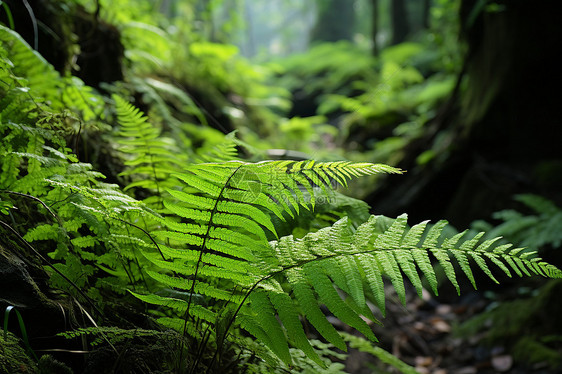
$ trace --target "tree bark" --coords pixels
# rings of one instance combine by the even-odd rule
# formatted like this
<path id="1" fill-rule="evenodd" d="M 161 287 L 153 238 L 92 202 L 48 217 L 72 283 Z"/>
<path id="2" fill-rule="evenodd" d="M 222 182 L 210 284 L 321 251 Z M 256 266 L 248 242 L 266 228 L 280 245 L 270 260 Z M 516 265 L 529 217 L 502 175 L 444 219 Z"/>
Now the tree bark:
<path id="1" fill-rule="evenodd" d="M 423 0 L 422 13 L 422 27 L 425 29 L 429 29 L 430 23 L 430 18 L 431 0 Z"/>
<path id="2" fill-rule="evenodd" d="M 391 12 L 392 20 L 392 45 L 397 44 L 403 42 L 406 38 L 410 32 L 410 26 L 409 21 L 407 16 L 405 0 L 392 0 L 391 4 L 392 4 Z"/>
<path id="3" fill-rule="evenodd" d="M 318 2 L 318 18 L 315 26 L 311 33 L 310 42 L 320 41 L 333 42 L 343 40 L 351 41 L 353 37 L 356 17 L 355 18 L 354 4 L 354 0 L 324 0 Z"/>
<path id="4" fill-rule="evenodd" d="M 378 27 L 379 22 L 378 18 L 379 12 L 379 1 L 377 0 L 372 0 L 371 5 L 372 3 L 372 28 L 371 32 L 372 38 L 372 52 L 374 56 L 378 56 L 379 52 L 379 48 L 377 43 Z"/>

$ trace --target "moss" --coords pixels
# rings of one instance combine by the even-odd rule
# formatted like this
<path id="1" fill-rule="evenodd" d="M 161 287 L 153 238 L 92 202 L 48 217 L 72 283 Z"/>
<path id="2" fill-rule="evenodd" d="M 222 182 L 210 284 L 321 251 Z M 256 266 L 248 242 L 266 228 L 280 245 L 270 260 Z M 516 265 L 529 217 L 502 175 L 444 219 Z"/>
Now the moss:
<path id="1" fill-rule="evenodd" d="M 545 345 L 531 337 L 523 337 L 518 341 L 513 349 L 514 357 L 517 357 L 521 361 L 531 363 L 547 362 L 551 367 L 556 367 L 562 364 L 562 359 L 560 352 Z"/>
<path id="2" fill-rule="evenodd" d="M 59 361 L 55 359 L 50 355 L 45 355 L 40 358 L 39 363 L 40 374 L 73 374 L 73 371 L 67 366 Z"/>
<path id="3" fill-rule="evenodd" d="M 20 341 L 16 336 L 9 332 L 8 332 L 5 340 L 4 334 L 0 334 L 0 373 L 12 374 L 27 373 L 38 373 L 37 365 L 33 361 L 25 352 L 24 348 L 20 345 Z"/>

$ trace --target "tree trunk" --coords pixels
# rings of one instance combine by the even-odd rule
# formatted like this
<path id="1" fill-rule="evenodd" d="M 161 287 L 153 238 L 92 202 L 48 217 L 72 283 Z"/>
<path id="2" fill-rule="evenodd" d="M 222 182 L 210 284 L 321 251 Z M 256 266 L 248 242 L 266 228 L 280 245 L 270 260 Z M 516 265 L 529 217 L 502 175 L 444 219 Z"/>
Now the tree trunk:
<path id="1" fill-rule="evenodd" d="M 371 5 L 372 3 L 372 52 L 374 56 L 378 56 L 379 52 L 379 48 L 377 42 L 378 27 L 379 22 L 378 18 L 379 10 L 379 1 L 377 0 L 372 0 Z"/>
<path id="2" fill-rule="evenodd" d="M 392 6 L 391 10 L 392 22 L 392 45 L 397 44 L 403 42 L 406 38 L 410 31 L 410 26 L 409 21 L 407 16 L 405 0 L 394 0 L 391 2 Z"/>
<path id="3" fill-rule="evenodd" d="M 429 29 L 430 23 L 430 18 L 431 0 L 423 0 L 422 11 L 422 25 L 423 29 Z"/>
<path id="4" fill-rule="evenodd" d="M 555 46 L 562 45 L 562 33 L 553 31 L 559 28 L 554 5 L 537 6 L 529 1 L 510 2 L 498 9 L 475 9 L 478 0 L 462 0 L 461 22 L 468 51 L 461 75 L 463 90 L 459 90 L 437 117 L 425 126 L 433 131 L 415 144 L 409 144 L 406 157 L 399 167 L 409 171 L 406 175 L 389 178 L 383 188 L 375 192 L 368 202 L 371 206 L 376 206 L 378 213 L 394 216 L 407 211 L 413 220 L 445 218 L 458 227 L 466 227 L 476 219 L 490 219 L 491 212 L 514 207 L 512 196 L 521 193 L 537 193 L 560 203 L 562 186 L 562 154 L 560 148 L 562 129 L 560 122 L 558 92 L 562 85 L 559 63 Z M 439 155 L 431 165 L 418 166 L 415 158 L 424 151 L 433 148 Z"/>
<path id="5" fill-rule="evenodd" d="M 315 26 L 311 33 L 310 42 L 320 41 L 329 42 L 333 42 L 341 40 L 346 40 L 351 41 L 353 37 L 356 17 L 355 18 L 354 4 L 354 0 L 325 0 L 323 1 L 318 1 L 318 18 Z"/>

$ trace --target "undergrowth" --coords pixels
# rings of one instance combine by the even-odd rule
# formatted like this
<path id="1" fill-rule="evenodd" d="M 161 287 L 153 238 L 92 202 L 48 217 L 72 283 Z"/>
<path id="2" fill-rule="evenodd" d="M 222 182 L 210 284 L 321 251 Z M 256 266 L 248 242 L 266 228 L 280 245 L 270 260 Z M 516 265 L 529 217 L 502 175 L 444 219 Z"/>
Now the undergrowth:
<path id="1" fill-rule="evenodd" d="M 522 284 L 517 287 L 517 294 L 504 297 L 489 292 L 489 297 L 493 302 L 488 309 L 460 325 L 456 332 L 459 336 L 472 336 L 479 333 L 483 335 L 483 343 L 487 345 L 505 345 L 518 361 L 529 364 L 545 363 L 553 369 L 560 368 L 562 361 L 560 355 L 562 336 L 551 332 L 560 330 L 560 325 L 557 319 L 548 318 L 549 315 L 556 315 L 561 312 L 555 301 L 560 293 L 562 285 L 559 280 L 551 280 L 537 287 L 536 283 Z M 493 214 L 493 218 L 502 222 L 494 226 L 481 220 L 473 223 L 474 229 L 484 229 L 488 231 L 488 236 L 500 235 L 526 248 L 532 247 L 538 249 L 542 252 L 556 254 L 561 246 L 562 210 L 551 201 L 538 195 L 524 194 L 515 196 L 515 200 L 521 203 L 526 214 L 514 209 L 500 211 Z"/>
<path id="2" fill-rule="evenodd" d="M 405 304 L 405 283 L 411 283 L 421 297 L 424 281 L 435 294 L 439 292 L 434 266 L 441 266 L 449 282 L 460 292 L 458 278 L 465 275 L 476 288 L 475 270 L 496 282 L 495 274 L 560 278 L 562 271 L 540 259 L 535 253 L 478 233 L 445 234 L 446 222 L 409 224 L 405 214 L 395 218 L 371 215 L 365 203 L 340 194 L 350 181 L 363 176 L 392 173 L 399 174 L 403 171 L 387 165 L 363 162 L 299 160 L 248 160 L 251 148 L 232 133 L 225 136 L 208 130 L 206 113 L 189 96 L 146 76 L 136 83 L 157 111 L 148 117 L 119 94 L 104 98 L 75 78 L 61 76 L 16 33 L 0 25 L 0 163 L 0 203 L 2 240 L 22 248 L 22 254 L 40 261 L 49 275 L 49 284 L 88 306 L 94 316 L 80 327 L 60 333 L 69 339 L 84 339 L 93 353 L 105 349 L 124 355 L 153 338 L 167 340 L 168 346 L 158 343 L 141 367 L 150 368 L 148 360 L 169 349 L 165 371 L 180 373 L 223 372 L 342 372 L 348 346 L 364 351 L 406 374 L 414 369 L 375 345 L 377 339 L 367 321 L 378 323 L 369 301 L 385 315 L 385 282 L 392 285 L 401 302 Z M 224 68 L 235 53 L 201 41 L 187 50 L 194 58 L 194 70 L 183 70 L 188 74 L 207 74 L 223 98 L 232 86 L 241 86 L 229 94 L 265 99 L 271 92 L 254 92 Z M 93 164 L 81 161 L 80 141 L 85 132 L 99 134 L 122 165 L 116 183 L 105 183 L 106 176 Z M 122 327 L 109 323 L 115 303 L 135 305 L 159 324 L 153 328 Z M 185 143 L 186 134 L 211 133 L 214 141 Z M 336 318 L 366 338 L 339 332 L 330 321 Z M 419 72 L 401 71 L 400 86 L 419 81 Z M 209 55 L 223 62 L 218 65 L 201 64 Z M 184 109 L 165 110 L 171 100 Z M 308 338 L 313 327 L 322 340 Z M 146 25 L 132 24 L 146 32 L 155 32 Z M 110 90 L 127 93 L 127 84 Z M 171 56 L 162 56 L 163 64 L 175 62 Z M 252 107 L 251 100 L 239 106 Z M 272 118 L 269 109 L 262 118 Z"/>

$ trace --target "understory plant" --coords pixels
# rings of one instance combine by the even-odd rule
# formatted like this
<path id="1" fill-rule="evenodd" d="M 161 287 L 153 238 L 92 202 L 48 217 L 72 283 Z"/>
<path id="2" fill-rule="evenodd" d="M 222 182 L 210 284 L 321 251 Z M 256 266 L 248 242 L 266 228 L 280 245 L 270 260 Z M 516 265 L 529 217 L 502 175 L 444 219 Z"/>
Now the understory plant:
<path id="1" fill-rule="evenodd" d="M 559 320 L 546 317 L 559 314 L 561 310 L 555 301 L 559 296 L 562 284 L 558 278 L 544 282 L 537 283 L 535 279 L 515 284 L 515 294 L 497 294 L 493 292 L 487 292 L 487 296 L 493 301 L 488 308 L 460 325 L 456 332 L 460 336 L 473 336 L 479 333 L 482 338 L 481 343 L 487 346 L 505 346 L 518 361 L 528 364 L 544 364 L 555 370 L 561 368 L 562 360 L 560 353 L 562 346 Z M 520 194 L 513 198 L 522 205 L 520 210 L 509 209 L 494 213 L 492 217 L 501 222 L 495 226 L 483 221 L 473 222 L 473 229 L 487 230 L 487 237 L 500 236 L 525 248 L 534 247 L 542 254 L 554 257 L 559 253 L 562 242 L 562 210 L 553 202 L 544 197 L 532 194 Z"/>
<path id="2" fill-rule="evenodd" d="M 378 323 L 365 300 L 372 299 L 384 315 L 385 307 L 383 278 L 389 278 L 401 301 L 405 303 L 404 273 L 421 296 L 423 276 L 436 294 L 437 282 L 431 257 L 443 268 L 448 279 L 460 292 L 453 260 L 475 286 L 472 267 L 478 267 L 494 281 L 491 264 L 509 276 L 538 274 L 548 277 L 561 277 L 559 270 L 520 248 L 514 248 L 509 244 L 496 245 L 498 238 L 481 241 L 482 233 L 466 239 L 465 232 L 449 237 L 442 237 L 445 220 L 429 227 L 426 221 L 408 228 L 406 214 L 381 227 L 378 222 L 381 217 L 374 216 L 356 226 L 345 217 L 331 225 L 298 239 L 291 236 L 277 238 L 272 216 L 283 219 L 305 209 L 313 209 L 317 192 L 327 191 L 334 181 L 344 185 L 349 178 L 377 172 L 397 172 L 388 166 L 368 164 L 274 161 L 255 163 L 233 162 L 192 165 L 176 176 L 185 183 L 184 188 L 169 191 L 172 198 L 163 204 L 173 213 L 161 220 L 167 230 L 153 232 L 163 243 L 159 252 L 142 253 L 161 270 L 147 272 L 152 278 L 163 285 L 184 292 L 184 298 L 134 294 L 146 302 L 175 309 L 179 314 L 175 317 L 162 317 L 159 321 L 198 338 L 195 348 L 201 350 L 201 344 L 216 342 L 215 355 L 203 365 L 211 368 L 220 357 L 224 339 L 239 340 L 232 330 L 238 327 L 250 333 L 290 369 L 292 362 L 290 346 L 298 348 L 320 366 L 325 365 L 308 340 L 303 324 L 305 320 L 325 339 L 339 349 L 346 350 L 345 341 L 328 321 L 325 310 L 375 342 L 375 337 L 363 317 Z M 203 362 L 192 362 L 192 373 Z M 272 360 L 272 366 L 280 365 Z"/>
<path id="3" fill-rule="evenodd" d="M 544 262 L 533 253 L 507 244 L 497 244 L 499 237 L 482 241 L 483 233 L 467 237 L 467 231 L 448 237 L 443 234 L 445 220 L 429 226 L 427 221 L 408 227 L 406 214 L 394 219 L 372 215 L 364 222 L 354 222 L 345 216 L 330 225 L 298 238 L 292 235 L 278 237 L 277 223 L 293 219 L 304 212 L 313 212 L 318 205 L 336 196 L 333 188 L 346 185 L 349 180 L 363 175 L 402 172 L 387 165 L 366 163 L 297 161 L 265 161 L 252 163 L 234 159 L 226 161 L 186 164 L 181 171 L 169 174 L 180 184 L 166 190 L 161 214 L 151 215 L 159 227 L 149 231 L 160 243 L 155 247 L 147 245 L 139 247 L 144 257 L 155 266 L 145 272 L 164 289 L 174 291 L 166 295 L 132 292 L 138 298 L 159 308 L 165 307 L 175 312 L 158 318 L 159 322 L 191 337 L 179 348 L 191 353 L 185 364 L 180 353 L 179 371 L 186 367 L 191 372 L 209 371 L 221 361 L 226 345 L 248 346 L 243 330 L 255 337 L 261 357 L 272 367 L 284 365 L 289 371 L 293 364 L 292 346 L 321 367 L 327 368 L 327 362 L 321 358 L 307 336 L 305 326 L 313 327 L 321 337 L 338 349 L 346 350 L 345 339 L 328 321 L 327 312 L 359 331 L 370 340 L 377 341 L 365 318 L 378 323 L 366 301 L 371 299 L 384 315 L 385 309 L 384 277 L 389 279 L 401 301 L 405 303 L 405 274 L 420 296 L 423 290 L 422 276 L 437 295 L 437 279 L 433 266 L 438 263 L 453 286 L 460 292 L 457 280 L 459 270 L 476 286 L 472 270 L 475 266 L 496 282 L 490 264 L 511 277 L 513 272 L 519 276 L 535 274 L 558 279 L 562 274 L 557 268 Z M 137 116 L 139 128 L 146 122 Z M 131 119 L 137 111 L 129 106 Z"/>
<path id="4" fill-rule="evenodd" d="M 90 326 L 65 333 L 69 337 L 98 335 L 92 343 L 114 347 L 128 340 L 159 335 L 176 344 L 172 371 L 179 373 L 266 371 L 275 372 L 337 372 L 343 370 L 340 362 L 349 343 L 408 373 L 410 369 L 381 350 L 368 348 L 367 340 L 340 333 L 330 321 L 333 316 L 375 343 L 377 339 L 366 319 L 378 323 L 369 300 L 385 315 L 384 281 L 389 281 L 404 304 L 406 283 L 411 283 L 421 297 L 425 283 L 438 294 L 435 266 L 439 265 L 458 292 L 460 272 L 476 286 L 473 270 L 478 269 L 495 281 L 494 271 L 521 276 L 562 277 L 562 272 L 530 252 L 493 239 L 482 240 L 483 232 L 471 237 L 467 232 L 447 236 L 444 231 L 447 222 L 408 224 L 406 214 L 394 219 L 365 213 L 365 203 L 340 195 L 337 189 L 364 175 L 403 172 L 385 164 L 280 160 L 249 162 L 237 156 L 239 142 L 231 135 L 186 157 L 175 137 L 167 137 L 138 110 L 121 97 L 102 98 L 78 81 L 62 77 L 12 31 L 0 26 L 0 109 L 1 159 L 0 202 L 2 241 L 24 247 L 28 256 L 42 261 L 50 277 L 50 284 L 87 303 L 100 319 L 111 303 L 144 300 L 152 317 L 175 333 L 110 326 Z M 119 130 L 106 134 L 108 143 L 123 160 L 120 185 L 104 182 L 105 175 L 78 157 L 79 132 L 108 130 L 103 99 L 113 108 Z"/>

